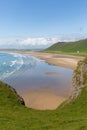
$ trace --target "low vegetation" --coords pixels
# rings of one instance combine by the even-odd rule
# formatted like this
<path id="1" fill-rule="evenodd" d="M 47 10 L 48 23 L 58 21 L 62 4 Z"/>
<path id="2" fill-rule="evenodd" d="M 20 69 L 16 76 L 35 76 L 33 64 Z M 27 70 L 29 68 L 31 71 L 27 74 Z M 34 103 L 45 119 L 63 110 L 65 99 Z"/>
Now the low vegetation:
<path id="1" fill-rule="evenodd" d="M 0 83 L 0 130 L 64 130 L 87 130 L 87 93 L 87 88 L 84 88 L 81 93 L 76 100 L 70 103 L 65 105 L 66 106 L 61 105 L 58 109 L 51 111 L 45 110 L 47 111 L 34 110 L 27 108 L 19 103 L 19 102 L 16 95 L 10 90 L 6 87 L 5 87 L 6 85 Z"/>
<path id="2" fill-rule="evenodd" d="M 69 53 L 67 54 L 79 55 L 86 56 L 87 54 L 87 39 L 84 39 L 86 40 L 82 40 L 73 42 L 59 42 L 54 44 L 45 50 L 43 51 L 47 52 L 58 53 L 62 53 L 66 54 Z"/>

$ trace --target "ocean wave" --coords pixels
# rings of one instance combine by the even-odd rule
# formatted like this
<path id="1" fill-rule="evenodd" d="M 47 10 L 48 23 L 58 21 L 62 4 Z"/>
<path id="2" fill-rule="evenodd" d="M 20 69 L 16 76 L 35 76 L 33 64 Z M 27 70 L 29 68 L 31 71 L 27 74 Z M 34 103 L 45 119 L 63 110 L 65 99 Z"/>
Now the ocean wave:
<path id="1" fill-rule="evenodd" d="M 16 64 L 17 60 L 13 60 L 12 62 L 11 60 L 11 64 L 8 66 L 12 67 Z"/>
<path id="2" fill-rule="evenodd" d="M 4 72 L 2 75 L 1 77 L 0 75 L 0 80 L 4 80 L 5 79 L 11 75 L 15 72 L 15 70 L 10 72 L 8 71 Z"/>
<path id="3" fill-rule="evenodd" d="M 12 53 L 6 53 L 2 52 L 4 53 L 0 53 L 0 59 L 1 57 L 0 64 L 0 80 L 3 80 L 11 75 L 20 69 L 24 63 L 23 57 L 26 57 L 20 54 Z M 3 58 L 2 56 L 3 54 Z"/>
<path id="4" fill-rule="evenodd" d="M 11 54 L 16 58 L 21 57 L 22 58 L 27 56 L 17 53 L 8 53 Z"/>
<path id="5" fill-rule="evenodd" d="M 2 53 L 0 56 L 1 56 L 0 59 L 1 57 L 0 64 L 0 79 L 2 80 L 7 78 L 18 71 L 22 72 L 28 70 L 33 69 L 35 66 L 36 68 L 36 66 L 39 62 L 39 60 L 37 58 L 25 55 L 14 53 Z M 3 54 L 3 58 L 2 55 L 2 54 Z"/>

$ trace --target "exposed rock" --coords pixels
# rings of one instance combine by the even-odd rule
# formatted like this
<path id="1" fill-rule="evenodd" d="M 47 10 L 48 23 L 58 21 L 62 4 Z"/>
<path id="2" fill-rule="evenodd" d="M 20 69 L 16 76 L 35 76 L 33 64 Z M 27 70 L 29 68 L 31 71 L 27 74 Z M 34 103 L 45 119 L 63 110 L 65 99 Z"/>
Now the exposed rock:
<path id="1" fill-rule="evenodd" d="M 16 95 L 17 93 L 19 103 L 23 105 L 25 105 L 24 99 L 20 96 L 18 94 L 15 89 L 8 85 L 6 86 L 9 87 L 11 91 L 13 91 Z"/>
<path id="2" fill-rule="evenodd" d="M 20 96 L 19 97 L 18 101 L 23 105 L 25 105 L 24 99 Z"/>
<path id="3" fill-rule="evenodd" d="M 87 58 L 83 59 L 85 60 L 79 62 L 75 71 L 74 72 L 73 76 L 72 89 L 72 93 L 70 99 L 69 97 L 69 101 L 70 101 L 77 98 L 77 97 L 81 92 L 82 88 L 87 86 Z"/>

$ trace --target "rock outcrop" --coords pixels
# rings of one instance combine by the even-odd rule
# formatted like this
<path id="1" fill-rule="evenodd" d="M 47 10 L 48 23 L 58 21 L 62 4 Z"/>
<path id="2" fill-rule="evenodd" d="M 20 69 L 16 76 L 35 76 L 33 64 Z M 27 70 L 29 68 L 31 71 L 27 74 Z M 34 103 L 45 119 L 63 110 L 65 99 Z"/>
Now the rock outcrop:
<path id="1" fill-rule="evenodd" d="M 15 89 L 8 85 L 6 86 L 12 91 L 14 91 L 12 92 L 16 94 L 18 98 L 18 102 L 23 105 L 25 105 L 24 99 L 19 95 L 18 94 Z"/>
<path id="2" fill-rule="evenodd" d="M 70 98 L 68 99 L 71 100 L 76 99 L 79 94 L 80 94 L 82 89 L 87 86 L 87 59 L 86 57 L 83 61 L 79 61 L 76 69 L 74 72 L 72 82 L 73 80 L 72 87 L 72 93 Z"/>

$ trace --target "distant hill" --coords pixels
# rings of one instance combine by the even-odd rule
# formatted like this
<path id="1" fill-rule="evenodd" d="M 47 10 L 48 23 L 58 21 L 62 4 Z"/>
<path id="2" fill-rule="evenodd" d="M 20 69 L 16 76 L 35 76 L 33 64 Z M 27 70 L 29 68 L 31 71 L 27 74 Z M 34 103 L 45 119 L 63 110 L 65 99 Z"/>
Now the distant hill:
<path id="1" fill-rule="evenodd" d="M 54 44 L 45 50 L 46 51 L 57 51 L 62 52 L 75 53 L 87 53 L 87 39 L 83 40 L 82 40 L 74 42 L 59 42 Z"/>

